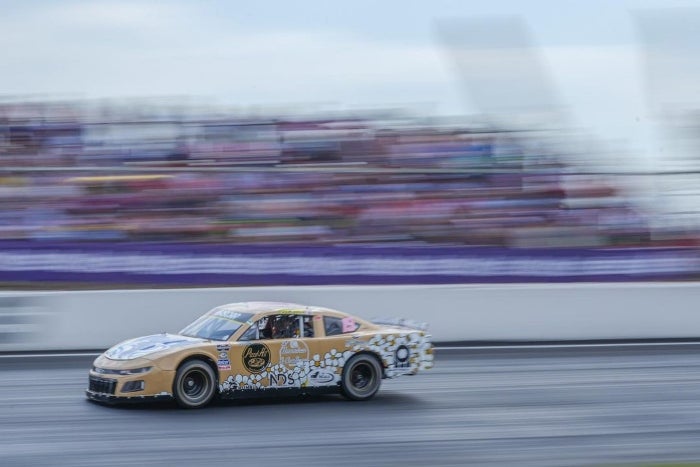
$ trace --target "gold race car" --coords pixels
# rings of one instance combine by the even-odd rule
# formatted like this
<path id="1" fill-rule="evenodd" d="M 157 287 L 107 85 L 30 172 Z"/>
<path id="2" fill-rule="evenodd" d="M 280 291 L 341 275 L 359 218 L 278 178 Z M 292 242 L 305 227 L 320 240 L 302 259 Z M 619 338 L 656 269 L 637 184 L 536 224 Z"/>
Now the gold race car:
<path id="1" fill-rule="evenodd" d="M 141 401 L 152 399 L 174 399 L 182 408 L 198 408 L 207 405 L 214 397 L 235 398 L 274 392 L 307 394 L 337 392 L 352 400 L 367 400 L 376 394 L 383 378 L 392 378 L 432 367 L 433 349 L 424 325 L 397 320 L 370 322 L 332 309 L 286 303 L 264 302 L 242 302 L 216 307 L 186 327 L 178 334 L 159 334 L 127 340 L 109 349 L 96 359 L 89 374 L 89 385 L 86 394 L 89 399 L 104 402 Z"/>

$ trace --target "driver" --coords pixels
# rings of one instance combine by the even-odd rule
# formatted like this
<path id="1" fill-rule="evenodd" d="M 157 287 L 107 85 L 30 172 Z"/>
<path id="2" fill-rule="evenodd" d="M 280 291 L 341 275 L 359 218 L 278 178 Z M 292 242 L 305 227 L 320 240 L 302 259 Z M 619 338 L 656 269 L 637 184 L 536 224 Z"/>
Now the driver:
<path id="1" fill-rule="evenodd" d="M 286 316 L 278 316 L 275 320 L 273 327 L 273 338 L 288 338 L 299 337 L 298 321 L 298 317 L 291 315 Z"/>

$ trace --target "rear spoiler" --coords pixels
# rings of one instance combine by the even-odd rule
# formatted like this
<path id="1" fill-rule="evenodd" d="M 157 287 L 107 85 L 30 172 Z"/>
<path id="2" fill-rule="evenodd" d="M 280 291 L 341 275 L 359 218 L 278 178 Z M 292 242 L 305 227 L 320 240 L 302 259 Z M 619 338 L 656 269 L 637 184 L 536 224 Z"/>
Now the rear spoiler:
<path id="1" fill-rule="evenodd" d="M 376 318 L 371 320 L 372 324 L 387 325 L 406 328 L 424 331 L 427 331 L 428 327 L 428 323 L 414 321 L 409 319 L 399 318 Z"/>

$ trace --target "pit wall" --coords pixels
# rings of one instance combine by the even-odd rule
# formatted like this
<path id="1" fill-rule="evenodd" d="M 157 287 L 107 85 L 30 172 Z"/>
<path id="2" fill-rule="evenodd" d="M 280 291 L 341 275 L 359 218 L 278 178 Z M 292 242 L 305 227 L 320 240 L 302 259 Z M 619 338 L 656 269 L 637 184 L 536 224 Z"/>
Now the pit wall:
<path id="1" fill-rule="evenodd" d="M 126 338 L 162 332 L 176 332 L 204 312 L 220 304 L 242 301 L 281 301 L 324 306 L 345 311 L 363 318 L 398 317 L 429 323 L 429 330 L 436 342 L 493 341 L 542 341 L 687 338 L 700 337 L 700 283 L 634 283 L 614 284 L 569 284 L 382 286 L 318 286 L 89 291 L 71 292 L 0 292 L 0 351 L 51 351 L 104 349 Z"/>

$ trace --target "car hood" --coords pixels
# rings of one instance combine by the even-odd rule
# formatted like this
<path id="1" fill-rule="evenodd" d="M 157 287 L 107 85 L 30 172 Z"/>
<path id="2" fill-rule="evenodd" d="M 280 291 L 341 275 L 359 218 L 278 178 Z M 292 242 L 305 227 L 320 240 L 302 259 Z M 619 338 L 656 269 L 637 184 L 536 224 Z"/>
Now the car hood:
<path id="1" fill-rule="evenodd" d="M 112 347 L 105 352 L 104 356 L 113 360 L 130 360 L 138 358 L 145 357 L 158 352 L 168 351 L 174 349 L 204 342 L 206 341 L 203 339 L 173 334 L 164 333 L 153 335 L 145 336 L 132 339 L 122 342 Z"/>

